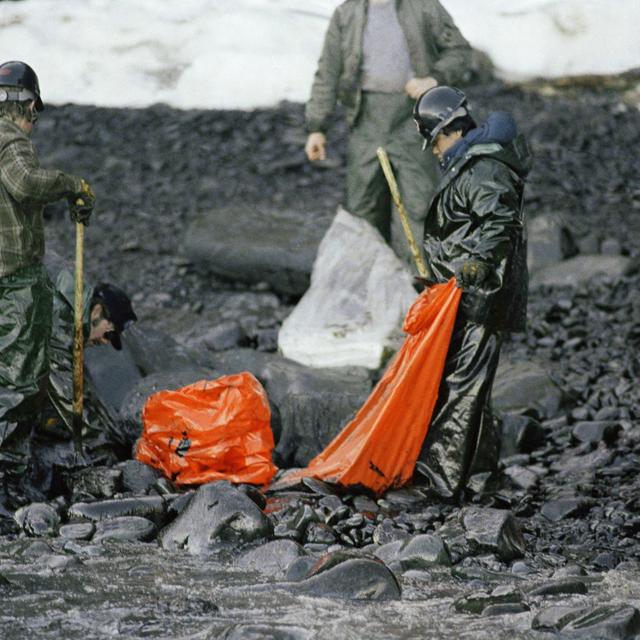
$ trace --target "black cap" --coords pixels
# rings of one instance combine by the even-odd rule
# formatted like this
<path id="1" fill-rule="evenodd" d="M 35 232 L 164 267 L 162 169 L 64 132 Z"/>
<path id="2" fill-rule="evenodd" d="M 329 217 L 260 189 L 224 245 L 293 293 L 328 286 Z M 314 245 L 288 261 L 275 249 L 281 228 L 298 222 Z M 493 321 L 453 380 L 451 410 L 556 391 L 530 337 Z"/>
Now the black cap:
<path id="1" fill-rule="evenodd" d="M 0 86 L 5 87 L 0 95 L 0 101 L 21 101 L 33 99 L 35 102 L 36 110 L 40 111 L 44 110 L 44 105 L 41 98 L 38 78 L 34 70 L 26 63 L 19 61 L 10 61 L 0 64 Z M 14 90 L 8 89 L 13 86 Z"/>
<path id="2" fill-rule="evenodd" d="M 100 283 L 93 289 L 93 301 L 101 304 L 103 308 L 105 317 L 113 323 L 115 330 L 107 333 L 106 336 L 116 350 L 122 350 L 122 345 L 120 335 L 124 330 L 134 322 L 137 321 L 137 317 L 132 308 L 131 301 L 124 291 L 115 286 L 108 283 Z"/>
<path id="3" fill-rule="evenodd" d="M 413 116 L 420 133 L 425 139 L 425 144 L 432 144 L 440 131 L 454 120 L 470 113 L 470 108 L 468 104 L 466 95 L 459 89 L 442 85 L 430 89 L 420 96 L 414 107 Z"/>

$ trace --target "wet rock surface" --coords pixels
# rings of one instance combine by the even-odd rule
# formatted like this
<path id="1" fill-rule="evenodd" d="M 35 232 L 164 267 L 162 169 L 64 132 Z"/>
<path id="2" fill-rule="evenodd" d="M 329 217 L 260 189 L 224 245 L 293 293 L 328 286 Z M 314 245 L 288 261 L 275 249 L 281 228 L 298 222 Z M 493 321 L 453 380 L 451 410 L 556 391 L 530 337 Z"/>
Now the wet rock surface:
<path id="1" fill-rule="evenodd" d="M 611 91 L 599 90 L 544 96 L 494 85 L 469 92 L 479 119 L 491 108 L 511 110 L 530 140 L 537 160 L 526 193 L 536 248 L 527 333 L 507 338 L 493 400 L 503 429 L 499 479 L 475 478 L 463 505 L 439 504 L 420 483 L 377 497 L 315 481 L 264 497 L 220 482 L 177 496 L 173 485 L 148 468 L 130 461 L 88 472 L 76 469 L 70 446 L 47 442 L 36 448 L 41 464 L 50 468 L 46 497 L 31 502 L 16 520 L 0 513 L 0 585 L 4 637 L 11 640 L 37 635 L 44 638 L 131 637 L 361 637 L 363 629 L 368 637 L 552 638 L 633 638 L 640 634 L 640 410 L 640 274 L 639 114 Z M 140 321 L 126 336 L 126 365 L 96 355 L 95 378 L 119 383 L 101 387 L 106 406 L 116 415 L 127 454 L 141 431 L 139 415 L 147 393 L 248 368 L 265 384 L 271 401 L 279 461 L 283 466 L 305 464 L 358 408 L 376 378 L 359 369 L 311 371 L 275 355 L 277 330 L 302 292 L 311 264 L 308 239 L 331 223 L 344 186 L 344 127 L 337 123 L 330 130 L 332 165 L 322 170 L 303 161 L 302 106 L 283 103 L 278 109 L 252 112 L 179 112 L 160 105 L 140 111 L 68 106 L 47 109 L 34 138 L 43 166 L 56 166 L 89 177 L 101 203 L 87 235 L 85 264 L 90 280 L 116 282 L 132 295 Z M 234 236 L 252 258 L 245 263 L 234 256 L 233 273 L 210 267 L 185 239 L 197 220 L 217 220 L 240 200 L 250 204 L 234 222 L 247 230 Z M 288 215 L 313 226 L 299 255 L 291 248 L 275 270 L 262 273 L 262 236 L 251 224 L 251 212 Z M 73 238 L 64 206 L 47 208 L 48 247 L 63 256 L 73 256 Z M 274 247 L 287 246 L 285 219 Z M 247 142 L 246 129 L 262 133 Z"/>

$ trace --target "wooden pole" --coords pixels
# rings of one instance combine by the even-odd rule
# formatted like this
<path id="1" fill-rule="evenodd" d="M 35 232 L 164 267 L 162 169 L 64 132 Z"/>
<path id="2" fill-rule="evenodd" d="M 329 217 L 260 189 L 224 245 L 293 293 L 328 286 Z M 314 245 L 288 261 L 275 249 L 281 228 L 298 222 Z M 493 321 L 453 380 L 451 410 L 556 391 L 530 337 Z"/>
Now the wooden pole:
<path id="1" fill-rule="evenodd" d="M 381 146 L 377 150 L 377 155 L 388 183 L 391 194 L 395 204 L 399 212 L 404 232 L 406 237 L 420 277 L 424 278 L 428 278 L 430 274 L 422 254 L 419 249 L 414 238 L 409 222 L 407 213 L 401 198 L 397 183 L 386 151 Z"/>
<path id="2" fill-rule="evenodd" d="M 82 437 L 83 395 L 83 353 L 84 349 L 83 328 L 83 260 L 84 230 L 84 224 L 76 222 L 76 242 L 75 275 L 74 320 L 73 365 L 73 422 L 72 426 L 75 450 L 78 455 L 83 455 Z"/>

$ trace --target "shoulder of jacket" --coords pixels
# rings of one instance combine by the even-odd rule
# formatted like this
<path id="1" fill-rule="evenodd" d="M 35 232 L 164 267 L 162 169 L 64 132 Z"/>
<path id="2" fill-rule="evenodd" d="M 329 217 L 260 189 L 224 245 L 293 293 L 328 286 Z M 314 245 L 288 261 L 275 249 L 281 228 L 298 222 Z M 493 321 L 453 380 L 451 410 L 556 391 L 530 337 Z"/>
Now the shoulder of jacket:
<path id="1" fill-rule="evenodd" d="M 0 117 L 0 148 L 4 149 L 8 145 L 14 142 L 26 142 L 30 143 L 28 136 L 14 124 Z"/>

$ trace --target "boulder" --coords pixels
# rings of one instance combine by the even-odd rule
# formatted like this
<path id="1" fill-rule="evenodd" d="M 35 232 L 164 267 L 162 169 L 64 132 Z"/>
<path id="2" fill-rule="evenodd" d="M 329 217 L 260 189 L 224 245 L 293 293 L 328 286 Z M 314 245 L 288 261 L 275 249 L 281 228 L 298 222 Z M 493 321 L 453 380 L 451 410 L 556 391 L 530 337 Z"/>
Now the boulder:
<path id="1" fill-rule="evenodd" d="M 551 596 L 556 595 L 579 594 L 583 595 L 588 593 L 588 588 L 583 580 L 567 578 L 565 579 L 555 580 L 544 583 L 530 590 L 527 595 L 534 596 Z"/>
<path id="2" fill-rule="evenodd" d="M 142 377 L 129 347 L 124 338 L 122 351 L 117 351 L 110 347 L 86 349 L 84 360 L 87 373 L 91 380 L 94 392 L 111 417 L 117 417 L 122 402 L 132 387 L 136 385 Z"/>
<path id="3" fill-rule="evenodd" d="M 94 522 L 98 522 L 119 517 L 131 516 L 144 517 L 150 519 L 159 524 L 163 522 L 166 516 L 166 510 L 165 501 L 160 496 L 147 496 L 109 500 L 88 503 L 84 502 L 75 503 L 69 508 L 68 513 L 69 518 L 77 518 L 86 519 Z"/>
<path id="4" fill-rule="evenodd" d="M 335 565 L 331 565 L 326 570 L 322 570 L 299 582 L 279 584 L 279 587 L 288 588 L 296 593 L 319 597 L 339 598 L 355 600 L 382 600 L 399 599 L 401 595 L 401 588 L 394 574 L 380 561 L 364 558 L 348 558 Z"/>
<path id="5" fill-rule="evenodd" d="M 313 369 L 273 354 L 265 354 L 247 349 L 217 353 L 212 356 L 212 363 L 217 370 L 229 374 L 247 370 L 254 374 L 265 388 L 272 408 L 272 428 L 277 444 L 275 451 L 277 465 L 287 467 L 303 467 L 328 444 L 365 401 L 371 391 L 371 383 L 367 370 L 360 368 Z"/>
<path id="6" fill-rule="evenodd" d="M 205 484 L 198 490 L 184 510 L 175 521 L 161 531 L 159 538 L 162 547 L 170 550 L 185 549 L 194 554 L 212 552 L 230 545 L 252 542 L 269 536 L 273 530 L 269 520 L 249 497 L 226 481 Z"/>
<path id="7" fill-rule="evenodd" d="M 531 408 L 537 409 L 544 415 L 554 415 L 562 404 L 563 398 L 563 392 L 553 380 L 548 372 L 542 365 L 530 360 L 514 360 L 507 358 L 503 358 L 498 367 L 493 387 L 492 400 L 494 408 L 501 413 L 519 413 Z"/>
<path id="8" fill-rule="evenodd" d="M 517 604 L 521 603 L 523 596 L 521 591 L 512 585 L 500 585 L 494 589 L 491 593 L 483 592 L 476 592 L 458 599 L 454 603 L 454 607 L 457 611 L 465 613 L 483 614 L 488 607 L 509 604 Z M 498 615 L 494 613 L 490 615 Z"/>
<path id="9" fill-rule="evenodd" d="M 606 640 L 625 640 L 636 637 L 640 632 L 640 611 L 629 604 L 605 604 L 600 606 L 576 608 L 563 606 L 551 607 L 540 612 L 532 621 L 532 629 L 540 631 L 563 632 L 561 637 L 581 639 L 596 638 Z"/>
<path id="10" fill-rule="evenodd" d="M 578 249 L 571 233 L 559 215 L 551 213 L 546 213 L 527 220 L 527 265 L 530 274 L 550 265 L 554 265 L 578 253 Z"/>
<path id="11" fill-rule="evenodd" d="M 615 282 L 622 278 L 632 263 L 631 258 L 623 256 L 595 255 L 579 255 L 563 262 L 545 267 L 534 273 L 529 284 L 532 288 L 542 286 L 576 286 L 589 283 L 595 279 L 601 279 L 606 281 Z"/>
<path id="12" fill-rule="evenodd" d="M 143 495 L 148 493 L 154 485 L 157 480 L 163 476 L 161 472 L 143 463 L 136 460 L 128 460 L 118 465 L 122 475 L 122 482 L 124 490 L 138 495 Z"/>
<path id="13" fill-rule="evenodd" d="M 217 640 L 261 640 L 265 639 L 274 640 L 311 640 L 317 636 L 313 630 L 303 628 L 289 625 L 249 624 L 240 623 L 225 628 L 219 636 L 216 636 Z"/>
<path id="14" fill-rule="evenodd" d="M 57 534 L 61 519 L 57 511 L 52 507 L 45 503 L 34 503 L 17 510 L 14 515 L 15 521 L 22 530 L 29 536 L 53 536 Z"/>
<path id="15" fill-rule="evenodd" d="M 526 550 L 525 540 L 513 514 L 509 511 L 487 508 L 469 507 L 461 511 L 460 518 L 465 531 L 465 537 L 468 543 L 478 551 L 487 551 L 496 554 L 503 562 L 508 562 L 514 559 L 523 557 Z"/>
<path id="16" fill-rule="evenodd" d="M 403 541 L 391 542 L 376 550 L 374 554 L 387 564 L 398 565 L 404 571 L 428 569 L 435 566 L 450 566 L 451 560 L 448 551 L 443 541 L 439 536 L 428 534 L 420 534 Z"/>
<path id="17" fill-rule="evenodd" d="M 552 522 L 558 522 L 567 518 L 583 517 L 589 510 L 591 505 L 585 498 L 561 498 L 557 500 L 552 500 L 544 503 L 541 509 L 542 515 L 548 520 Z"/>
<path id="18" fill-rule="evenodd" d="M 104 521 L 98 522 L 96 528 L 92 541 L 94 543 L 106 541 L 139 541 L 146 542 L 151 540 L 155 537 L 156 527 L 154 523 L 144 517 L 132 516 L 123 516 Z"/>
<path id="19" fill-rule="evenodd" d="M 291 540 L 275 540 L 249 551 L 238 558 L 235 563 L 237 567 L 258 572 L 265 575 L 281 578 L 285 576 L 289 568 L 298 558 L 306 556 L 306 553 L 301 545 Z"/>
<path id="20" fill-rule="evenodd" d="M 71 493 L 71 500 L 75 502 L 83 500 L 92 500 L 108 498 L 112 498 L 117 493 L 121 492 L 123 488 L 122 477 L 122 472 L 118 469 L 102 466 L 83 468 L 65 475 L 65 482 Z"/>
<path id="21" fill-rule="evenodd" d="M 183 253 L 195 264 L 204 270 L 229 279 L 249 283 L 267 282 L 275 291 L 289 295 L 300 295 L 307 289 L 313 264 L 319 244 L 331 220 L 317 215 L 307 215 L 302 211 L 277 209 L 262 202 L 250 205 L 237 204 L 216 208 L 200 213 L 188 228 L 185 236 Z"/>
<path id="22" fill-rule="evenodd" d="M 388 350 L 397 348 L 403 319 L 416 296 L 410 272 L 389 247 L 377 230 L 364 220 L 340 209 L 320 245 L 311 278 L 311 285 L 291 314 L 283 323 L 278 336 L 278 348 L 286 357 L 306 365 L 317 367 L 332 367 L 354 365 L 376 369 L 380 367 Z"/>
<path id="23" fill-rule="evenodd" d="M 528 415 L 504 414 L 500 420 L 500 432 L 501 436 L 500 447 L 500 457 L 505 458 L 520 454 L 530 453 L 544 444 L 544 430 L 538 421 Z M 501 392 L 502 393 L 506 380 L 502 383 Z"/>

